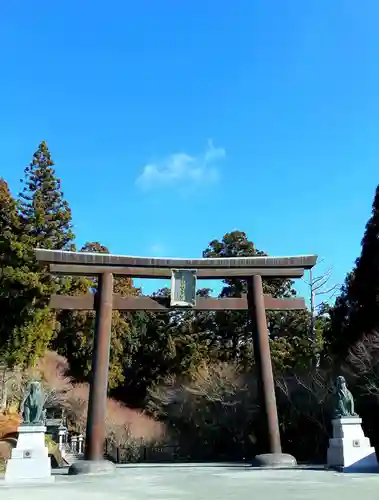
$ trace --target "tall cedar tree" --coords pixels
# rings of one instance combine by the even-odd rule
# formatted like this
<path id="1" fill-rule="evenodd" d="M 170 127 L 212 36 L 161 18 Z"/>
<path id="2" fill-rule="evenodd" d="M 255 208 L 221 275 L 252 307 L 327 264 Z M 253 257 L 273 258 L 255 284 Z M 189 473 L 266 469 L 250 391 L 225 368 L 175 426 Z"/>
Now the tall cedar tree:
<path id="1" fill-rule="evenodd" d="M 0 284 L 0 359 L 10 364 L 17 363 L 28 363 L 33 356 L 41 354 L 46 346 L 42 345 L 49 322 L 49 314 L 45 311 L 36 311 L 36 307 L 45 293 L 45 289 L 36 268 L 33 264 L 33 247 L 30 238 L 23 230 L 18 211 L 18 204 L 13 198 L 5 181 L 0 179 L 0 257 L 1 261 Z"/>
<path id="2" fill-rule="evenodd" d="M 20 235 L 20 222 L 17 207 L 17 202 L 12 196 L 9 190 L 8 185 L 4 179 L 0 179 L 0 249 L 1 267 L 11 266 L 18 262 L 17 253 L 17 245 Z"/>
<path id="3" fill-rule="evenodd" d="M 0 178 L 0 263 L 1 267 L 0 274 L 0 349 L 3 358 L 5 348 L 9 340 L 14 324 L 18 322 L 20 317 L 20 307 L 21 305 L 19 296 L 14 289 L 15 281 L 14 277 L 15 271 L 19 265 L 21 255 L 19 247 L 20 239 L 20 227 L 17 209 L 17 203 L 12 196 L 5 180 Z"/>
<path id="4" fill-rule="evenodd" d="M 71 249 L 74 236 L 72 229 L 72 217 L 68 203 L 64 200 L 60 181 L 56 176 L 52 159 L 47 144 L 43 140 L 34 154 L 32 162 L 25 169 L 24 189 L 20 195 L 20 204 L 22 220 L 25 233 L 33 238 L 35 247 L 43 247 L 49 249 Z"/>
<path id="5" fill-rule="evenodd" d="M 340 356 L 345 356 L 349 348 L 364 336 L 379 332 L 379 184 L 376 191 L 372 207 L 372 215 L 367 223 L 362 243 L 361 255 L 356 261 L 355 269 L 347 277 L 341 295 L 337 300 L 335 308 L 331 312 L 331 324 L 330 339 L 334 353 Z"/>
<path id="6" fill-rule="evenodd" d="M 26 288 L 28 292 L 27 316 L 20 327 L 13 328 L 10 350 L 14 363 L 31 364 L 48 348 L 56 328 L 55 315 L 48 307 L 48 298 L 50 294 L 65 286 L 67 279 L 54 279 L 50 276 L 46 267 L 38 264 L 35 259 L 34 252 L 35 247 L 51 249 L 70 249 L 74 238 L 71 221 L 71 212 L 61 190 L 60 181 L 55 174 L 54 165 L 47 144 L 43 141 L 37 149 L 29 166 L 25 168 L 24 182 L 24 188 L 19 197 L 19 211 L 21 230 L 28 239 L 28 260 L 26 264 L 28 270 L 26 274 L 28 281 Z"/>
<path id="7" fill-rule="evenodd" d="M 308 311 L 267 311 L 267 317 L 274 363 L 276 365 L 276 358 L 280 359 L 280 368 L 291 368 L 295 365 L 308 367 L 315 351 L 319 348 L 308 340 L 310 316 Z M 251 355 L 251 333 L 247 327 L 247 312 L 220 311 L 215 313 L 215 319 L 217 326 L 215 344 L 223 345 L 224 352 L 221 359 L 226 361 L 233 360 L 238 360 L 243 363 L 251 364 L 252 360 Z M 253 242 L 249 240 L 245 232 L 239 231 L 224 234 L 222 241 L 216 240 L 211 241 L 203 254 L 204 258 L 217 257 L 233 257 L 264 256 L 268 254 L 257 249 Z M 274 297 L 281 298 L 293 297 L 296 293 L 292 286 L 294 281 L 287 279 L 263 279 L 263 292 Z M 237 297 L 247 292 L 246 281 L 237 279 L 226 279 L 220 297 Z"/>

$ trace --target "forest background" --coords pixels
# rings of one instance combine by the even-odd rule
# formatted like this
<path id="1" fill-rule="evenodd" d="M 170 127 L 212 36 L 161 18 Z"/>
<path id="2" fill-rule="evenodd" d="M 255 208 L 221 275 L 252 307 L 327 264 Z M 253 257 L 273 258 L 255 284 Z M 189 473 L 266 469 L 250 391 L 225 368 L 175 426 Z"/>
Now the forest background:
<path id="1" fill-rule="evenodd" d="M 252 339 L 245 312 L 218 311 L 197 313 L 175 310 L 165 313 L 113 311 L 107 418 L 107 437 L 117 446 L 135 448 L 137 443 L 176 443 L 183 455 L 195 460 L 238 460 L 251 457 L 260 450 L 256 437 L 263 425 L 258 404 Z M 54 311 L 49 308 L 49 297 L 54 293 L 75 295 L 93 293 L 96 289 L 96 279 L 51 277 L 46 267 L 35 262 L 35 247 L 51 249 L 110 253 L 110 249 L 95 239 L 76 249 L 72 214 L 61 188 L 47 144 L 42 141 L 24 172 L 20 193 L 13 197 L 5 179 L 0 179 L 0 326 L 1 399 L 0 438 L 15 429 L 18 417 L 18 406 L 27 380 L 31 375 L 41 378 L 50 405 L 67 411 L 71 431 L 84 432 L 88 398 L 95 314 L 85 311 Z M 332 382 L 337 374 L 344 374 L 357 402 L 357 410 L 363 418 L 365 430 L 375 446 L 379 445 L 379 430 L 375 423 L 379 414 L 379 191 L 378 185 L 362 241 L 361 253 L 338 293 L 334 304 L 322 303 L 312 310 L 267 312 L 280 424 L 284 451 L 295 455 L 299 461 L 324 461 L 330 427 Z M 234 230 L 204 245 L 203 258 L 265 255 L 242 230 Z M 292 280 L 264 280 L 264 292 L 282 298 L 296 295 Z M 130 278 L 120 278 L 115 281 L 115 293 L 125 296 L 143 294 Z M 222 297 L 238 296 L 246 285 L 239 280 L 226 280 L 220 293 Z M 211 289 L 199 289 L 198 295 L 212 295 Z M 168 294 L 169 289 L 156 290 L 157 295 Z"/>

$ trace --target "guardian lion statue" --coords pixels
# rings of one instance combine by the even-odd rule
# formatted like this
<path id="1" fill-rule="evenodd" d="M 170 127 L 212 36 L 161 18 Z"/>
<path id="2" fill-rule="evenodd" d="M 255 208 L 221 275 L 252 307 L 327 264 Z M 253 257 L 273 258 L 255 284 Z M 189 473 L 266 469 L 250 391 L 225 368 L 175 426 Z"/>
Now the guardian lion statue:
<path id="1" fill-rule="evenodd" d="M 45 413 L 44 409 L 45 399 L 43 391 L 40 382 L 36 381 L 31 381 L 28 386 L 26 393 L 21 404 L 20 410 L 23 420 L 23 425 L 44 425 L 45 419 Z"/>
<path id="2" fill-rule="evenodd" d="M 353 417 L 358 415 L 355 412 L 353 396 L 347 387 L 345 378 L 342 376 L 338 376 L 336 380 L 335 403 L 333 417 L 336 419 L 346 417 Z"/>

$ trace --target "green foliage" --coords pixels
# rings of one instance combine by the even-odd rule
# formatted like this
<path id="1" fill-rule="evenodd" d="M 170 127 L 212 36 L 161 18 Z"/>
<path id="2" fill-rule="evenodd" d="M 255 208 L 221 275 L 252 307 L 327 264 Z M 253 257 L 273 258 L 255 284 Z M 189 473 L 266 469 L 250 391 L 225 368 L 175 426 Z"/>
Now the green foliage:
<path id="1" fill-rule="evenodd" d="M 95 323 L 95 311 L 59 311 L 58 318 L 60 326 L 58 333 L 52 343 L 53 348 L 67 359 L 71 368 L 71 373 L 77 380 L 88 381 L 91 374 L 93 343 Z M 112 320 L 112 330 L 110 354 L 110 364 L 108 384 L 110 390 L 121 386 L 125 379 L 125 373 L 130 363 L 130 355 L 133 351 L 133 345 L 135 341 L 135 331 L 131 326 L 130 315 L 120 311 L 113 311 Z M 68 293 L 75 295 L 90 293 L 95 293 L 97 288 L 97 279 L 71 279 L 67 285 Z M 114 281 L 114 292 L 123 296 L 134 295 L 140 292 L 133 287 L 133 283 L 130 278 L 116 277 Z M 80 251 L 84 252 L 109 253 L 108 248 L 98 242 L 87 242 Z"/>
<path id="2" fill-rule="evenodd" d="M 63 459 L 57 443 L 48 435 L 46 435 L 45 438 L 45 443 L 48 448 L 48 454 L 51 458 L 51 460 L 52 468 L 56 468 L 61 467 L 65 465 L 65 461 Z"/>
<path id="3" fill-rule="evenodd" d="M 174 365 L 174 361 L 176 354 L 175 347 L 171 336 L 171 332 L 168 315 L 164 314 L 157 315 L 150 313 L 141 312 L 134 315 L 128 345 L 124 347 L 127 353 L 127 357 L 124 363 L 124 378 L 123 391 L 131 398 L 130 403 L 137 406 L 143 404 L 148 388 L 153 385 L 162 381 L 164 377 L 172 372 Z"/>
<path id="4" fill-rule="evenodd" d="M 50 279 L 42 280 L 34 259 L 32 241 L 28 234 L 24 232 L 18 210 L 18 203 L 12 197 L 5 182 L 1 180 L 0 185 L 0 240 L 1 271 L 0 280 L 0 312 L 1 316 L 0 329 L 0 358 L 8 363 L 21 362 L 41 353 L 40 347 L 46 331 L 43 327 L 47 325 L 46 314 L 39 313 L 39 308 L 45 309 L 47 288 Z M 35 328 L 34 334 L 36 337 L 39 327 L 43 329 L 37 343 L 30 352 L 26 350 L 31 347 L 32 330 Z"/>
<path id="5" fill-rule="evenodd" d="M 224 235 L 221 241 L 217 240 L 211 241 L 203 253 L 203 257 L 208 258 L 241 257 L 266 256 L 267 254 L 257 249 L 252 241 L 248 240 L 246 233 L 239 231 L 234 231 Z M 264 293 L 281 298 L 294 296 L 296 293 L 292 287 L 293 281 L 286 279 L 265 279 L 263 284 Z M 246 283 L 244 280 L 232 279 L 224 280 L 225 286 L 221 293 L 221 297 L 237 297 L 246 292 Z"/>
<path id="6" fill-rule="evenodd" d="M 3 355 L 12 330 L 19 320 L 24 304 L 19 298 L 23 291 L 22 283 L 16 282 L 16 274 L 24 253 L 21 243 L 21 233 L 17 208 L 17 203 L 13 198 L 5 181 L 0 178 L 0 263 L 1 267 L 0 276 L 0 313 L 1 317 L 0 326 L 0 349 Z M 15 284 L 20 285 L 16 288 Z"/>
<path id="7" fill-rule="evenodd" d="M 216 347 L 211 344 L 214 313 L 200 313 L 196 314 L 188 310 L 173 310 L 166 313 L 157 314 L 142 312 L 134 315 L 132 323 L 133 341 L 129 343 L 130 365 L 126 368 L 125 379 L 125 394 L 130 394 L 135 403 L 142 404 L 149 388 L 161 383 L 168 376 L 174 375 L 191 377 L 204 362 L 211 358 L 212 352 Z M 161 289 L 154 296 L 166 296 L 170 293 L 168 289 Z M 198 295 L 207 295 L 209 290 L 198 290 Z"/>
<path id="8" fill-rule="evenodd" d="M 332 347 L 332 352 L 342 358 L 346 356 L 350 346 L 352 346 L 364 336 L 379 330 L 379 186 L 378 184 L 372 207 L 372 215 L 367 223 L 362 242 L 361 256 L 356 260 L 355 267 L 347 276 L 343 287 L 334 307 L 330 312 L 330 328 L 328 332 L 328 341 Z"/>
<path id="9" fill-rule="evenodd" d="M 11 340 L 7 347 L 7 355 L 8 363 L 15 365 L 34 366 L 37 360 L 45 353 L 47 348 L 50 344 L 54 330 L 55 324 L 55 315 L 48 307 L 37 309 L 29 314 L 29 318 L 25 320 L 22 326 L 14 328 Z"/>
<path id="10" fill-rule="evenodd" d="M 297 367 L 308 368 L 318 348 L 309 338 L 310 324 L 310 313 L 306 311 L 266 311 L 267 318 L 273 352 L 273 365 L 281 370 Z M 216 329 L 214 333 L 217 337 L 216 343 L 220 346 L 220 359 L 225 361 L 238 360 L 247 367 L 253 363 L 253 341 L 248 324 L 247 312 L 221 311 L 215 314 Z M 246 233 L 238 231 L 225 234 L 222 240 L 213 240 L 203 253 L 204 257 L 234 257 L 265 256 L 264 252 L 257 250 L 253 242 L 248 239 Z M 296 291 L 292 288 L 293 282 L 287 279 L 263 279 L 263 285 L 264 293 L 279 298 L 295 297 Z M 225 285 L 221 292 L 221 297 L 238 297 L 247 292 L 246 281 L 235 279 L 225 280 Z"/>
<path id="11" fill-rule="evenodd" d="M 250 370 L 254 363 L 253 341 L 246 312 L 214 311 L 205 311 L 197 314 L 190 310 L 172 310 L 168 312 L 156 314 L 142 312 L 134 315 L 130 324 L 130 336 L 125 341 L 124 381 L 114 394 L 118 397 L 126 397 L 129 404 L 142 405 L 148 391 L 158 386 L 168 377 L 187 377 L 191 380 L 204 364 L 223 362 L 237 363 L 246 370 Z M 322 350 L 323 342 L 322 331 L 317 329 L 316 342 L 310 338 L 310 323 L 311 317 L 308 311 L 268 312 L 273 365 L 277 373 L 294 370 L 307 371 L 314 364 L 316 355 Z M 204 257 L 216 257 L 262 255 L 247 238 L 245 233 L 236 231 L 225 235 L 221 241 L 213 240 L 204 252 Z M 264 280 L 265 291 L 277 297 L 291 297 L 295 294 L 291 280 Z M 246 292 L 246 284 L 240 280 L 226 280 L 221 296 L 236 296 Z M 212 291 L 208 289 L 202 289 L 197 292 L 199 296 L 208 296 Z M 168 296 L 170 292 L 167 288 L 157 291 L 157 296 Z"/>
<path id="12" fill-rule="evenodd" d="M 49 345 L 54 335 L 55 321 L 54 314 L 47 308 L 49 296 L 60 289 L 67 289 L 67 280 L 52 279 L 46 268 L 36 262 L 34 252 L 35 247 L 42 247 L 52 249 L 69 249 L 74 236 L 71 230 L 71 213 L 60 189 L 60 181 L 56 178 L 50 153 L 45 142 L 42 142 L 34 155 L 31 164 L 25 169 L 24 188 L 19 201 L 13 199 L 4 181 L 0 182 L 0 252 L 2 265 L 0 295 L 0 311 L 2 319 L 0 325 L 0 355 L 3 361 L 12 364 L 33 364 L 38 357 L 42 355 Z"/>
<path id="13" fill-rule="evenodd" d="M 172 310 L 162 313 L 113 311 L 109 381 L 110 393 L 132 406 L 143 407 L 148 402 L 149 409 L 168 423 L 173 435 L 193 457 L 240 457 L 255 449 L 255 436 L 261 432 L 257 418 L 256 384 L 252 335 L 246 312 Z M 54 349 L 69 361 L 72 376 L 78 381 L 86 382 L 90 379 L 95 321 L 94 311 L 49 311 L 48 304 L 50 295 L 57 292 L 71 295 L 94 294 L 98 287 L 97 279 L 73 277 L 51 278 L 47 268 L 38 264 L 34 256 L 35 247 L 70 250 L 75 248 L 71 212 L 62 192 L 47 145 L 42 141 L 25 171 L 24 188 L 18 200 L 13 198 L 5 181 L 0 180 L 0 360 L 12 365 L 33 366 L 47 349 Z M 311 318 L 309 311 L 269 311 L 267 315 L 271 352 L 278 388 L 280 423 L 287 443 L 295 442 L 294 433 L 300 427 L 305 427 L 316 437 L 310 446 L 321 451 L 325 434 L 325 416 L 316 408 L 325 400 L 319 385 L 306 378 L 316 357 L 324 354 L 325 330 L 329 332 L 328 341 L 338 349 L 343 345 L 339 331 L 348 332 L 349 345 L 363 332 L 377 327 L 378 284 L 379 280 L 378 247 L 377 193 L 372 219 L 367 226 L 361 256 L 333 310 L 323 310 L 315 320 L 315 337 L 310 338 Z M 242 231 L 233 231 L 216 240 L 211 241 L 203 253 L 204 257 L 265 256 Z M 294 297 L 293 281 L 287 279 L 263 279 L 264 292 L 278 298 Z M 224 282 L 220 297 L 237 297 L 246 292 L 246 283 L 242 280 L 231 279 Z M 114 292 L 123 296 L 138 295 L 142 291 L 135 288 L 130 278 L 115 277 Z M 108 253 L 108 248 L 96 241 L 85 244 L 80 251 Z M 213 291 L 204 288 L 196 293 L 200 296 L 209 296 Z M 170 290 L 162 289 L 156 295 L 168 296 Z M 377 280 L 366 289 L 363 285 L 373 278 Z M 130 442 L 132 459 L 135 442 Z"/>
<path id="14" fill-rule="evenodd" d="M 21 242 L 21 237 L 23 233 L 20 226 L 20 222 L 18 212 L 18 206 L 16 200 L 12 197 L 5 179 L 0 179 L 0 232 L 1 230 L 0 246 L 1 266 L 2 270 L 8 266 L 17 265 L 24 252 L 20 244 Z"/>
<path id="15" fill-rule="evenodd" d="M 67 202 L 63 197 L 60 180 L 56 177 L 53 162 L 46 142 L 42 141 L 34 155 L 31 163 L 25 168 L 24 187 L 20 197 L 21 218 L 24 232 L 32 238 L 34 246 L 50 249 L 70 249 L 74 236 L 72 231 L 71 212 Z"/>

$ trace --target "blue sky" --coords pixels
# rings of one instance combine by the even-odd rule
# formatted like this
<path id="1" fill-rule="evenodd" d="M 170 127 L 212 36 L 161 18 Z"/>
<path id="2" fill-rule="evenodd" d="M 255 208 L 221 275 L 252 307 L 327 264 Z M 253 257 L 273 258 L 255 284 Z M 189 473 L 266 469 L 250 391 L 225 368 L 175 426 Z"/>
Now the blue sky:
<path id="1" fill-rule="evenodd" d="M 340 283 L 360 251 L 360 243 L 378 179 L 379 52 L 378 2 L 374 0 L 263 0 L 121 1 L 77 0 L 24 2 L 3 2 L 0 19 L 1 66 L 0 93 L 1 161 L 0 172 L 16 194 L 23 171 L 41 139 L 47 140 L 73 214 L 78 242 L 99 241 L 116 253 L 135 255 L 199 256 L 209 241 L 235 229 L 246 231 L 257 247 L 273 255 L 318 253 L 326 266 L 333 265 L 333 282 Z"/>

